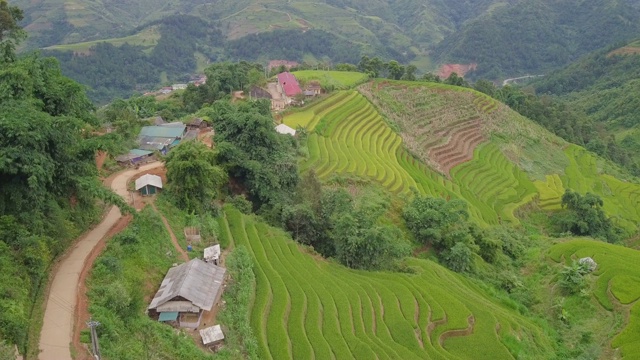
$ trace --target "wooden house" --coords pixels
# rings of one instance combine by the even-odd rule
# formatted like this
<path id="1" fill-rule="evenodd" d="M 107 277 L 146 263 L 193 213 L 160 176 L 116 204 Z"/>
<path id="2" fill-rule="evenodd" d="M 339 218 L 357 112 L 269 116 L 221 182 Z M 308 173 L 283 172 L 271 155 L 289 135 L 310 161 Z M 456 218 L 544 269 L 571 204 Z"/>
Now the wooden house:
<path id="1" fill-rule="evenodd" d="M 199 259 L 194 259 L 188 262 L 172 268 L 168 271 L 151 303 L 148 308 L 149 316 L 182 328 L 196 329 L 200 324 L 204 311 L 211 311 L 214 305 L 219 299 L 223 290 L 223 283 L 226 269 L 203 261 Z"/>

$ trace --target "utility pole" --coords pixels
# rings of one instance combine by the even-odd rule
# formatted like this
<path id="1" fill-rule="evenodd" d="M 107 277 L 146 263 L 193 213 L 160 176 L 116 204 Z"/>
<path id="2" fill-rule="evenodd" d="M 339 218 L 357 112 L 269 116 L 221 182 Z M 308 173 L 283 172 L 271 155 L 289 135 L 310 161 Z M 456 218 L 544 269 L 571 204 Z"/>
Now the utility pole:
<path id="1" fill-rule="evenodd" d="M 95 359 L 97 360 L 101 360 L 100 350 L 99 348 L 98 337 L 96 331 L 96 327 L 102 325 L 97 321 L 93 321 L 91 318 L 90 321 L 86 323 L 90 328 L 91 339 L 92 343 L 92 351 Z"/>

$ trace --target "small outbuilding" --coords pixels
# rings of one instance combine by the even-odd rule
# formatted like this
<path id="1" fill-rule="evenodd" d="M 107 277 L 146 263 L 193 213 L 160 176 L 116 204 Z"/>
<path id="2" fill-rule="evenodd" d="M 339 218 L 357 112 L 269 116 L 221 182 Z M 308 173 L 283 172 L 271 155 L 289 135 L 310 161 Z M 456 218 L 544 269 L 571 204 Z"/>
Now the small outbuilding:
<path id="1" fill-rule="evenodd" d="M 184 230 L 184 235 L 188 242 L 200 242 L 201 240 L 200 230 L 196 227 L 185 227 Z"/>
<path id="2" fill-rule="evenodd" d="M 204 258 L 205 262 L 210 263 L 217 265 L 219 264 L 220 255 L 221 253 L 221 249 L 219 244 L 218 244 L 211 246 L 204 249 Z"/>
<path id="3" fill-rule="evenodd" d="M 163 188 L 162 180 L 159 176 L 150 174 L 146 174 L 139 178 L 135 180 L 135 190 L 140 191 L 141 195 L 145 196 L 149 195 L 153 195 L 159 192 L 159 189 Z"/>
<path id="4" fill-rule="evenodd" d="M 293 136 L 297 135 L 296 134 L 296 130 L 284 124 L 281 124 L 275 127 L 276 132 L 280 133 L 281 134 L 287 134 Z"/>
<path id="5" fill-rule="evenodd" d="M 224 340 L 224 335 L 220 325 L 214 325 L 214 326 L 203 329 L 199 331 L 200 335 L 202 339 L 203 345 L 210 348 L 215 348 L 221 345 Z"/>

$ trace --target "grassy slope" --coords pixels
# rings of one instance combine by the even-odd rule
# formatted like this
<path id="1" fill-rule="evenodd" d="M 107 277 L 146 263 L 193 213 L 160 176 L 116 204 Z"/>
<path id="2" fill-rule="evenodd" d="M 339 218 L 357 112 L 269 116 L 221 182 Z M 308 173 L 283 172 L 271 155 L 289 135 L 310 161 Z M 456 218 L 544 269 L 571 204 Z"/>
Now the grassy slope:
<path id="1" fill-rule="evenodd" d="M 72 44 L 58 45 L 43 48 L 46 50 L 72 51 L 79 52 L 84 52 L 89 51 L 91 47 L 101 42 L 105 42 L 110 43 L 115 46 L 120 46 L 126 43 L 131 45 L 144 47 L 148 51 L 152 50 L 158 42 L 160 38 L 160 34 L 156 26 L 151 26 L 153 27 L 146 28 L 133 35 L 117 38 L 109 38 L 102 40 L 97 40 Z"/>
<path id="2" fill-rule="evenodd" d="M 297 79 L 304 83 L 314 80 L 319 81 L 323 88 L 329 88 L 344 90 L 358 85 L 364 82 L 368 79 L 367 75 L 362 73 L 356 72 L 328 71 L 315 70 L 304 70 L 293 72 Z"/>
<path id="3" fill-rule="evenodd" d="M 251 314 L 251 324 L 258 338 L 262 357 L 266 359 L 309 358 L 346 358 L 415 359 L 421 358 L 444 359 L 511 359 L 512 355 L 505 344 L 507 338 L 513 352 L 524 351 L 535 358 L 549 358 L 552 350 L 549 340 L 538 326 L 504 305 L 495 302 L 474 283 L 430 261 L 413 259 L 408 262 L 417 273 L 411 275 L 394 273 L 355 271 L 310 255 L 288 237 L 283 231 L 269 227 L 252 217 L 246 216 L 231 208 L 225 208 L 225 217 L 219 221 L 235 245 L 245 245 L 255 258 L 257 287 L 256 296 Z M 441 335 L 450 330 L 467 328 L 470 315 L 475 321 L 473 334 L 446 339 Z"/>
<path id="4" fill-rule="evenodd" d="M 588 240 L 574 240 L 554 245 L 548 255 L 557 262 L 563 261 L 568 263 L 573 259 L 578 259 L 584 257 L 591 257 L 599 264 L 595 273 L 594 296 L 603 307 L 609 310 L 621 310 L 629 315 L 627 319 L 625 328 L 612 340 L 611 347 L 620 349 L 623 357 L 628 358 L 637 358 L 640 354 L 640 343 L 637 339 L 638 331 L 640 331 L 640 303 L 636 300 L 640 299 L 640 270 L 637 265 L 640 261 L 640 253 L 636 250 L 614 245 Z"/>

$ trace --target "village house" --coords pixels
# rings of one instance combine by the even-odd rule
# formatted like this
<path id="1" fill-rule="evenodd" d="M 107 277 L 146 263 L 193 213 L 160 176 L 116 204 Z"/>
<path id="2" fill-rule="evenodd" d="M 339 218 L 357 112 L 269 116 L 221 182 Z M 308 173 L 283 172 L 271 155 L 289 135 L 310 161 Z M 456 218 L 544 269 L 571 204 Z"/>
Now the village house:
<path id="1" fill-rule="evenodd" d="M 163 188 L 162 180 L 159 176 L 150 174 L 146 174 L 135 180 L 135 190 L 140 192 L 141 195 L 146 196 L 157 194 L 159 190 Z"/>
<path id="2" fill-rule="evenodd" d="M 186 133 L 186 126 L 179 122 L 166 124 L 158 126 L 146 126 L 141 129 L 139 137 L 139 145 L 143 144 L 142 140 L 147 139 L 145 140 L 153 139 L 154 143 L 159 142 L 165 143 L 170 140 L 168 147 L 170 148 L 178 145 Z"/>
<path id="3" fill-rule="evenodd" d="M 116 161 L 117 161 L 119 165 L 135 165 L 146 162 L 152 158 L 154 152 L 140 149 L 131 149 L 128 154 L 121 155 L 116 157 Z"/>
<path id="4" fill-rule="evenodd" d="M 289 104 L 293 101 L 294 97 L 302 93 L 299 83 L 294 75 L 288 72 L 284 72 L 277 75 L 278 84 L 278 89 L 286 103 Z"/>
<path id="5" fill-rule="evenodd" d="M 149 316 L 162 322 L 166 322 L 179 327 L 195 329 L 199 326 L 204 312 L 211 311 L 214 305 L 219 299 L 223 290 L 223 281 L 227 269 L 215 265 L 206 263 L 199 259 L 194 259 L 188 262 L 169 269 L 156 294 L 148 307 Z"/>
<path id="6" fill-rule="evenodd" d="M 305 86 L 305 90 L 304 92 L 306 96 L 317 96 L 321 94 L 322 89 L 320 84 L 316 81 L 311 82 Z"/>
<path id="7" fill-rule="evenodd" d="M 189 129 L 203 129 L 209 126 L 208 125 L 208 124 L 204 119 L 200 118 L 194 118 L 186 124 Z"/>

